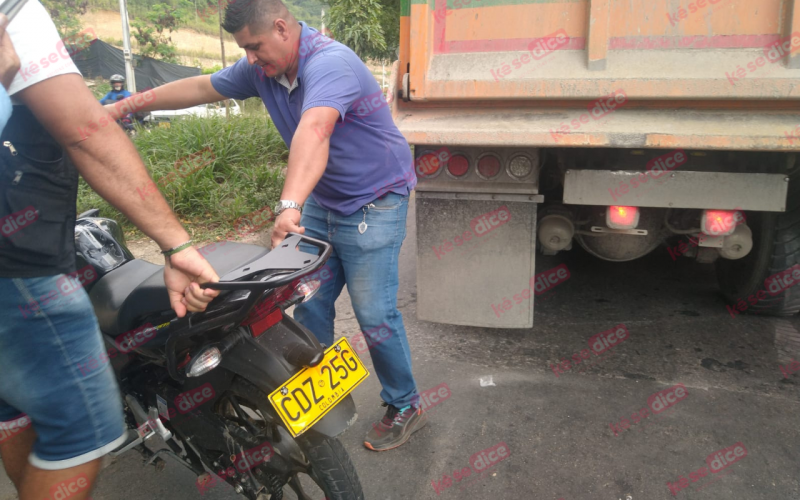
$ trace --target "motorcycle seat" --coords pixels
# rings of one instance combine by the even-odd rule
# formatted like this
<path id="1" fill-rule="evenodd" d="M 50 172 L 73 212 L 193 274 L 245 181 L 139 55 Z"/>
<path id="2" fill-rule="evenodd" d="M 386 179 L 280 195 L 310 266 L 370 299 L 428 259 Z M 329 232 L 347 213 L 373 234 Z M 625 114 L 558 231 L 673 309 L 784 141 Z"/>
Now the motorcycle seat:
<path id="1" fill-rule="evenodd" d="M 125 264 L 105 275 L 94 286 L 89 293 L 102 333 L 115 337 L 140 326 L 139 322 L 146 317 L 159 314 L 163 314 L 163 323 L 176 317 L 171 309 L 163 274 L 163 266 L 136 259 Z M 269 249 L 256 245 L 228 242 L 223 245 L 214 244 L 199 250 L 220 277 L 267 254 Z"/>

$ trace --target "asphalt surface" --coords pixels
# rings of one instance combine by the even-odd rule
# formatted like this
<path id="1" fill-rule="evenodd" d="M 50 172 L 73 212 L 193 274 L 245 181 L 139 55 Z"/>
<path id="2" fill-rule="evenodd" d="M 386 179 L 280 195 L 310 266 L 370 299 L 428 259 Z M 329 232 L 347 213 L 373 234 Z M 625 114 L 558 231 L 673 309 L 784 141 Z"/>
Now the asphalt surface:
<path id="1" fill-rule="evenodd" d="M 536 305 L 533 330 L 491 330 L 417 321 L 414 215 L 409 213 L 409 234 L 401 254 L 399 306 L 405 318 L 418 385 L 423 390 L 447 383 L 451 396 L 429 410 L 430 423 L 401 448 L 383 453 L 370 452 L 361 445 L 371 422 L 381 416 L 378 378 L 372 374 L 354 393 L 360 419 L 341 438 L 357 469 L 368 500 L 435 499 L 652 500 L 677 498 L 687 500 L 800 500 L 800 372 L 784 376 L 780 368 L 800 358 L 800 320 L 729 315 L 718 293 L 713 268 L 684 260 L 673 262 L 663 248 L 641 260 L 617 265 L 596 260 L 579 249 L 553 257 L 536 256 L 539 272 L 566 262 L 572 277 L 549 292 Z M 199 498 L 193 474 L 172 460 L 161 473 L 143 466 L 139 454 L 131 453 L 106 464 L 93 499 Z M 551 366 L 587 348 L 588 339 L 621 323 L 628 329 L 629 337 L 608 353 L 556 373 Z M 638 416 L 652 395 L 683 383 L 683 398 L 664 411 Z M 337 305 L 337 334 L 352 336 L 359 331 L 345 292 Z M 507 457 L 479 475 L 471 456 L 503 442 Z M 205 493 L 210 500 L 239 498 L 226 484 Z M 0 500 L 16 498 L 10 482 L 0 471 Z M 733 463 L 713 462 L 717 452 L 726 450 Z"/>

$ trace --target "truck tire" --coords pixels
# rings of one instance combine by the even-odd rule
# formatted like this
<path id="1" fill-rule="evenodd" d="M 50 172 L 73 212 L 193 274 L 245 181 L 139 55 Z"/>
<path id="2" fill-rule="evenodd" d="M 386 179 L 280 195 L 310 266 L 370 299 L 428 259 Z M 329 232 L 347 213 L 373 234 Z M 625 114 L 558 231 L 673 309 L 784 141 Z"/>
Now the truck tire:
<path id="1" fill-rule="evenodd" d="M 787 195 L 787 207 L 784 213 L 764 212 L 747 212 L 746 217 L 747 223 L 753 233 L 753 249 L 749 255 L 739 260 L 717 259 L 716 270 L 719 285 L 727 302 L 739 312 L 779 316 L 791 316 L 800 311 L 800 287 L 790 287 L 780 293 L 773 295 L 767 291 L 765 280 L 774 274 L 785 271 L 800 262 L 800 176 L 792 176 Z M 761 290 L 767 295 L 759 300 L 758 295 Z M 741 306 L 741 301 L 745 302 L 745 308 Z"/>

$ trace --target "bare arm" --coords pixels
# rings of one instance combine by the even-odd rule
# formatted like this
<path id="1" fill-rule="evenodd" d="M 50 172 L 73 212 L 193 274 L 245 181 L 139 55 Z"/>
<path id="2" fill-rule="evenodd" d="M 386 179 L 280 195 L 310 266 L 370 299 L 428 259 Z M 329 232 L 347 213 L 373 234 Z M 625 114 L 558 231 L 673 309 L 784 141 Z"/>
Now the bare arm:
<path id="1" fill-rule="evenodd" d="M 121 128 L 108 118 L 102 107 L 95 99 L 84 83 L 80 75 L 69 74 L 54 77 L 27 88 L 17 94 L 42 124 L 67 151 L 80 173 L 98 194 L 108 200 L 163 249 L 171 248 L 189 239 L 188 235 L 171 211 L 161 194 L 147 196 L 144 200 L 136 190 L 148 186 L 151 180 L 135 148 Z"/>
<path id="2" fill-rule="evenodd" d="M 340 115 L 336 109 L 328 107 L 316 107 L 308 110 L 303 114 L 297 129 L 292 139 L 288 163 L 286 180 L 281 195 L 281 199 L 294 201 L 301 205 L 304 203 L 325 172 L 328 160 L 330 143 L 330 136 Z M 304 233 L 304 228 L 300 227 L 300 213 L 292 209 L 288 209 L 279 215 L 276 220 L 272 236 L 273 249 L 286 237 L 287 232 Z"/>
<path id="3" fill-rule="evenodd" d="M 146 100 L 140 95 L 131 97 L 113 104 L 106 105 L 106 109 L 111 115 L 114 120 L 119 119 L 121 114 L 120 109 L 131 109 L 137 112 L 146 112 L 156 110 L 171 110 L 182 109 L 202 104 L 217 102 L 226 98 L 215 90 L 211 83 L 211 75 L 202 75 L 169 83 L 147 91 L 148 96 Z"/>
<path id="4" fill-rule="evenodd" d="M 5 29 L 8 23 L 8 20 L 5 15 L 0 14 L 0 82 L 7 90 L 10 86 L 12 81 L 20 67 L 20 61 L 18 56 L 15 51 L 13 44 Z"/>
<path id="5" fill-rule="evenodd" d="M 173 248 L 191 239 L 158 191 L 143 198 L 136 189 L 147 186 L 152 182 L 146 169 L 133 144 L 94 98 L 79 74 L 65 74 L 48 79 L 24 89 L 16 95 L 33 113 L 39 121 L 65 149 L 83 177 L 95 191 L 126 215 L 130 220 L 163 249 Z M 164 271 L 174 309 L 182 301 L 184 289 L 199 290 L 189 277 L 198 277 L 199 282 L 219 280 L 210 265 L 192 248 L 176 254 L 172 259 L 176 269 L 185 271 L 183 278 L 178 279 L 175 269 Z M 197 310 L 202 310 L 213 295 L 199 292 L 185 298 Z M 175 312 L 182 315 L 179 305 Z"/>

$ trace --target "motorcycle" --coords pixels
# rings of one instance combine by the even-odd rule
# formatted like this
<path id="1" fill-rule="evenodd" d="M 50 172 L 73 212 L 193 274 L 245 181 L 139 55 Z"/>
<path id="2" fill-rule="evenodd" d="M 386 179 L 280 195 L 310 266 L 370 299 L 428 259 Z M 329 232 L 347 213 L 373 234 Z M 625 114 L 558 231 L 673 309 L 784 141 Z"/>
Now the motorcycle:
<path id="1" fill-rule="evenodd" d="M 332 253 L 330 244 L 292 232 L 275 250 L 231 242 L 202 252 L 221 277 L 220 282 L 202 286 L 222 291 L 202 313 L 190 313 L 179 319 L 171 309 L 163 278 L 163 267 L 134 258 L 126 247 L 123 234 L 115 220 L 99 217 L 96 209 L 80 215 L 74 228 L 78 269 L 93 305 L 123 399 L 128 433 L 127 442 L 111 453 L 114 457 L 135 449 L 144 456 L 146 464 L 163 469 L 168 456 L 198 475 L 197 488 L 202 492 L 223 481 L 248 500 L 281 500 L 286 492 L 302 500 L 337 500 L 356 500 L 365 498 L 356 471 L 338 436 L 353 424 L 358 417 L 350 392 L 369 375 L 345 337 L 326 349 L 313 334 L 285 313 L 286 308 L 310 299 L 321 285 L 315 275 Z M 168 446 L 154 451 L 144 444 L 158 435 Z M 312 247 L 317 255 L 300 250 Z"/>
<path id="2" fill-rule="evenodd" d="M 136 133 L 135 123 L 143 127 L 143 117 L 150 113 L 129 113 L 120 117 L 116 122 L 126 133 L 130 137 L 135 137 Z M 122 101 L 126 97 L 120 95 L 115 99 L 118 101 Z"/>

